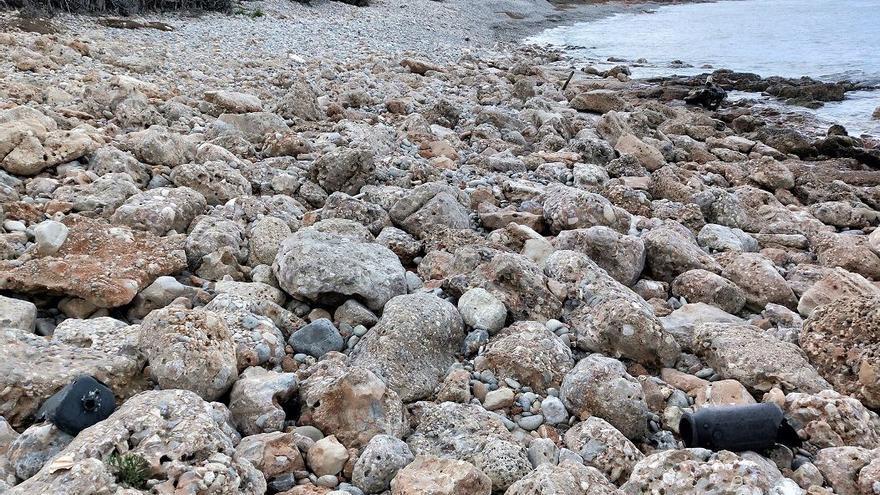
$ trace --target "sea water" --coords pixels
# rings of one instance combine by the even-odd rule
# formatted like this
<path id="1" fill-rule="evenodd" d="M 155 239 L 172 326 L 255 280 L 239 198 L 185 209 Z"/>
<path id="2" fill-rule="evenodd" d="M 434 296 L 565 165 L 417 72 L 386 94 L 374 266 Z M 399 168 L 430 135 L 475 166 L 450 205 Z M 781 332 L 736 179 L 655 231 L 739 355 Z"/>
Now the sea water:
<path id="1" fill-rule="evenodd" d="M 646 64 L 630 64 L 634 77 L 698 74 L 720 68 L 757 73 L 763 76 L 810 77 L 827 81 L 851 80 L 880 88 L 880 0 L 728 0 L 711 3 L 692 3 L 646 8 L 576 25 L 553 28 L 528 40 L 535 43 L 554 45 L 586 60 L 605 61 L 611 57 L 634 61 L 645 58 Z M 880 137 L 880 121 L 872 119 L 871 114 L 880 104 L 880 90 L 850 92 L 845 101 L 828 103 L 815 112 L 822 120 L 844 124 L 854 134 L 865 133 Z"/>

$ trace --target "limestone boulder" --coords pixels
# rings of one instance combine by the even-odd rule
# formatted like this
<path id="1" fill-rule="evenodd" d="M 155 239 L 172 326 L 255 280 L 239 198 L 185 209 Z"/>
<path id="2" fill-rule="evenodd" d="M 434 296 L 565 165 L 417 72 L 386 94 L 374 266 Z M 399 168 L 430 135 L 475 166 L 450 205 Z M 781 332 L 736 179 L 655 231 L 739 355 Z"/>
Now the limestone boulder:
<path id="1" fill-rule="evenodd" d="M 800 337 L 801 346 L 816 369 L 839 391 L 857 397 L 867 406 L 875 409 L 880 408 L 880 296 L 870 297 L 841 297 L 831 303 L 817 307 L 806 321 Z"/>
<path id="2" fill-rule="evenodd" d="M 736 480 L 737 490 L 743 493 L 802 493 L 794 482 L 783 477 L 772 463 L 766 464 L 747 459 L 728 451 L 723 451 L 716 453 L 703 449 L 682 449 L 661 451 L 648 456 L 636 464 L 628 481 L 621 486 L 623 494 L 632 495 L 647 493 L 672 493 L 684 495 L 696 495 L 711 492 L 721 486 L 731 486 L 731 480 Z"/>
<path id="3" fill-rule="evenodd" d="M 646 253 L 644 243 L 640 238 L 628 235 L 624 235 L 608 227 L 600 226 L 596 226 L 586 229 L 576 229 L 561 231 L 554 241 L 555 248 L 578 251 L 587 255 L 616 280 L 627 286 L 632 286 L 638 280 L 645 265 Z"/>
<path id="4" fill-rule="evenodd" d="M 582 457 L 585 464 L 598 470 L 609 480 L 616 483 L 620 483 L 628 479 L 635 464 L 644 458 L 644 454 L 628 439 L 618 430 L 606 421 L 596 416 L 592 416 L 576 424 L 565 433 L 564 438 L 565 446 Z"/>
<path id="5" fill-rule="evenodd" d="M 133 195 L 117 208 L 110 218 L 111 222 L 118 225 L 125 225 L 133 229 L 147 231 L 160 236 L 172 230 L 178 233 L 185 233 L 193 220 L 204 212 L 208 203 L 202 194 L 188 187 L 171 188 L 167 187 L 154 188 Z"/>
<path id="6" fill-rule="evenodd" d="M 296 395 L 298 382 L 294 373 L 281 373 L 257 367 L 250 367 L 243 372 L 232 386 L 230 394 L 229 407 L 233 422 L 241 433 L 246 436 L 280 431 L 284 428 L 286 417 L 285 407 Z"/>
<path id="7" fill-rule="evenodd" d="M 431 294 L 419 293 L 392 298 L 385 306 L 382 318 L 357 344 L 350 355 L 352 365 L 368 369 L 383 379 L 388 386 L 398 394 L 403 401 L 408 402 L 426 397 L 432 393 L 445 376 L 448 369 L 456 360 L 455 356 L 460 349 L 464 338 L 463 326 L 460 315 L 453 305 Z"/>
<path id="8" fill-rule="evenodd" d="M 628 232 L 630 223 L 630 214 L 625 210 L 614 205 L 601 195 L 562 185 L 555 184 L 548 187 L 544 192 L 543 208 L 545 221 L 550 230 L 555 233 L 570 229 L 587 228 L 598 225 L 609 227 L 619 232 L 624 233 Z"/>
<path id="9" fill-rule="evenodd" d="M 610 482 L 597 469 L 583 465 L 571 460 L 564 460 L 557 465 L 543 464 L 523 478 L 515 483 L 506 491 L 504 495 L 616 495 L 620 494 L 616 486 Z"/>
<path id="10" fill-rule="evenodd" d="M 788 393 L 781 405 L 787 417 L 809 449 L 814 450 L 835 447 L 852 446 L 870 449 L 880 448 L 880 416 L 868 409 L 857 399 L 843 395 L 831 390 L 824 390 L 814 394 L 800 393 Z"/>
<path id="11" fill-rule="evenodd" d="M 330 354 L 303 373 L 299 396 L 302 409 L 309 422 L 326 434 L 334 435 L 347 446 L 360 449 L 367 445 L 377 436 L 388 436 L 400 439 L 405 433 L 407 425 L 403 404 L 398 394 L 370 370 L 357 366 L 349 366 L 339 354 Z"/>
<path id="12" fill-rule="evenodd" d="M 492 491 L 503 491 L 532 470 L 525 448 L 517 442 L 501 421 L 499 416 L 489 412 L 478 405 L 443 402 L 438 404 L 423 402 L 414 404 L 414 421 L 417 425 L 414 432 L 406 441 L 415 455 L 426 455 L 459 460 L 471 463 L 488 476 L 491 481 Z"/>
<path id="13" fill-rule="evenodd" d="M 573 366 L 571 350 L 559 338 L 538 322 L 518 322 L 504 330 L 491 339 L 485 350 L 475 362 L 477 371 L 491 370 L 498 379 L 511 378 L 541 394 L 551 387 L 558 388 L 563 378 Z"/>
<path id="14" fill-rule="evenodd" d="M 145 388 L 141 373 L 144 362 L 137 354 L 133 345 L 125 349 L 112 346 L 103 346 L 96 342 L 94 349 L 90 338 L 81 344 L 67 343 L 59 339 L 49 340 L 19 329 L 7 328 L 0 332 L 0 414 L 15 427 L 20 427 L 32 417 L 44 401 L 79 375 L 88 374 L 100 380 L 113 390 L 119 400 L 124 399 Z"/>
<path id="15" fill-rule="evenodd" d="M 593 354 L 580 361 L 564 378 L 560 390 L 560 397 L 568 410 L 582 419 L 594 416 L 604 419 L 629 439 L 639 439 L 647 435 L 648 409 L 640 383 L 628 373 L 624 365 L 620 361 L 597 354 Z"/>
<path id="16" fill-rule="evenodd" d="M 724 268 L 722 275 L 739 287 L 745 292 L 747 306 L 752 309 L 761 310 L 769 303 L 779 304 L 791 308 L 796 308 L 797 300 L 791 288 L 771 260 L 758 253 L 743 253 L 738 255 L 729 263 Z"/>
<path id="17" fill-rule="evenodd" d="M 213 400 L 224 394 L 238 378 L 238 372 L 234 340 L 222 317 L 216 313 L 201 308 L 189 309 L 178 306 L 169 306 L 150 313 L 144 320 L 140 328 L 139 346 L 149 362 L 151 375 L 161 388 L 191 390 L 207 400 Z"/>
<path id="18" fill-rule="evenodd" d="M 724 378 L 735 379 L 754 392 L 766 392 L 776 386 L 787 392 L 806 392 L 811 393 L 831 388 L 830 384 L 811 366 L 803 352 L 797 345 L 781 341 L 767 332 L 757 327 L 749 325 L 734 325 L 719 323 L 704 323 L 697 326 L 694 337 L 693 350 L 711 367 Z"/>
<path id="19" fill-rule="evenodd" d="M 381 309 L 391 298 L 406 293 L 405 272 L 397 256 L 386 247 L 366 240 L 360 235 L 352 235 L 342 232 L 326 232 L 319 230 L 324 221 L 314 226 L 300 229 L 282 242 L 273 264 L 273 270 L 281 288 L 294 297 L 313 301 L 330 296 L 356 296 L 364 301 L 369 308 L 375 310 Z"/>
<path id="20" fill-rule="evenodd" d="M 157 492 L 180 490 L 194 493 L 205 490 L 215 493 L 238 493 L 244 495 L 262 495 L 266 489 L 265 477 L 245 458 L 234 458 L 239 436 L 229 422 L 229 412 L 220 404 L 206 402 L 194 393 L 183 390 L 145 391 L 124 403 L 107 419 L 83 431 L 63 450 L 32 477 L 15 488 L 20 493 L 124 493 L 106 463 L 111 455 L 136 455 L 148 462 L 150 480 L 157 480 L 154 488 Z M 206 479 L 213 480 L 207 489 L 203 484 Z"/>
<path id="21" fill-rule="evenodd" d="M 490 479 L 478 469 L 471 464 L 463 461 L 427 456 L 419 456 L 411 463 L 398 472 L 396 477 L 391 481 L 391 495 L 490 495 L 492 491 L 492 484 Z"/>

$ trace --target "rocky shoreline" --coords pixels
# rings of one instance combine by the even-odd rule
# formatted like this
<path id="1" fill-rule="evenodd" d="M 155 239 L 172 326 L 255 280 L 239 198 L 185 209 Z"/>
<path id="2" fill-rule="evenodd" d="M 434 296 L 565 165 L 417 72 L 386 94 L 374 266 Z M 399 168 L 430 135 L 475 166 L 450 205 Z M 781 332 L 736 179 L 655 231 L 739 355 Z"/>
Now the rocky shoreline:
<path id="1" fill-rule="evenodd" d="M 551 20 L 552 6 L 523 1 L 482 4 L 385 0 L 366 10 L 335 2 L 243 4 L 263 16 L 153 15 L 138 20 L 166 23 L 173 29 L 113 29 L 88 17 L 58 16 L 51 34 L 5 30 L 0 39 L 0 493 L 104 494 L 479 495 L 706 493 L 875 495 L 880 492 L 880 176 L 877 143 L 832 127 L 818 137 L 747 102 L 727 102 L 714 112 L 681 101 L 698 80 L 633 81 L 625 65 L 593 71 L 554 51 L 511 43 L 511 34 Z M 776 404 L 801 441 L 752 453 L 685 447 L 678 423 L 684 415 L 718 405 Z M 113 415 L 73 435 L 35 417 L 47 399 L 84 373 L 102 381 L 116 397 Z M 637 5 L 604 5 L 575 14 L 589 16 Z M 815 98 L 826 94 L 808 85 L 788 84 Z"/>

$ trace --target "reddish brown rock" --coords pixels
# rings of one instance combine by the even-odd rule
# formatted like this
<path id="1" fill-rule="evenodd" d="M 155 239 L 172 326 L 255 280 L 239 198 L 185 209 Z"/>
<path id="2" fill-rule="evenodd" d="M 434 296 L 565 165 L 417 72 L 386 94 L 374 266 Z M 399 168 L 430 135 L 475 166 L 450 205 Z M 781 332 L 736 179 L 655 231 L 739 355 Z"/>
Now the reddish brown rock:
<path id="1" fill-rule="evenodd" d="M 811 362 L 823 376 L 833 384 L 836 390 L 859 397 L 867 407 L 880 408 L 880 296 L 868 297 L 843 297 L 814 309 L 805 323 L 801 336 L 801 345 Z"/>
<path id="2" fill-rule="evenodd" d="M 66 217 L 64 222 L 70 229 L 66 241 L 54 255 L 30 259 L 24 261 L 0 262 L 0 289 L 28 293 L 45 293 L 79 297 L 99 307 L 109 308 L 121 306 L 130 302 L 139 291 L 147 286 L 160 276 L 174 274 L 186 268 L 186 258 L 182 247 L 184 238 L 175 236 L 160 238 L 151 234 L 111 225 L 104 222 L 79 216 Z"/>

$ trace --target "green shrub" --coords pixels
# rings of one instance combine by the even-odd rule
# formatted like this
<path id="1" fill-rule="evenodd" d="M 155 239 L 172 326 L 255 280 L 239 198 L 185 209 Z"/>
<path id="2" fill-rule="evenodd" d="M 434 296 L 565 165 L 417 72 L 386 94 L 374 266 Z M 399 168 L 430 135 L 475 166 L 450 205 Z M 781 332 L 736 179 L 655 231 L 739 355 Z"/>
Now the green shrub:
<path id="1" fill-rule="evenodd" d="M 109 457 L 107 462 L 118 483 L 136 489 L 142 489 L 146 488 L 146 482 L 149 478 L 149 464 L 142 456 L 135 454 L 129 453 L 122 455 L 113 454 Z"/>

